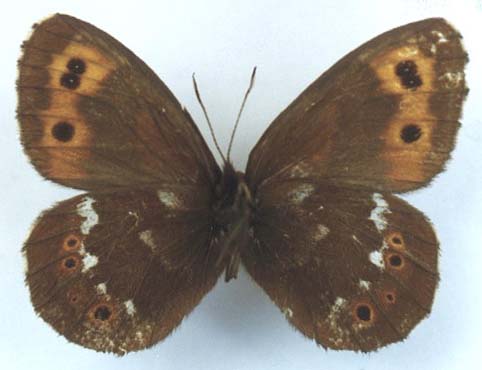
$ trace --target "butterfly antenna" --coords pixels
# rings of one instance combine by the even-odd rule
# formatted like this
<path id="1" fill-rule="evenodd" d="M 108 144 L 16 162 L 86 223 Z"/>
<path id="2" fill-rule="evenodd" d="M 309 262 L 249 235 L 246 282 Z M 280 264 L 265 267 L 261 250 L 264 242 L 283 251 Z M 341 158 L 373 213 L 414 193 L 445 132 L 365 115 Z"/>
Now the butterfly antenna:
<path id="1" fill-rule="evenodd" d="M 214 131 L 205 107 L 201 99 L 199 91 L 195 77 L 195 75 L 193 72 L 192 78 L 197 99 L 203 111 L 204 115 L 209 127 L 209 129 L 215 145 L 224 163 L 228 163 L 223 153 L 222 152 L 218 143 L 215 136 Z"/>
<path id="2" fill-rule="evenodd" d="M 231 136 L 229 143 L 227 155 L 227 159 L 229 162 L 230 158 L 230 155 L 235 135 L 238 125 L 248 97 L 254 85 L 256 72 L 257 67 L 255 66 L 253 69 L 250 80 L 250 83 L 248 88 L 245 94 L 239 111 L 237 117 Z"/>

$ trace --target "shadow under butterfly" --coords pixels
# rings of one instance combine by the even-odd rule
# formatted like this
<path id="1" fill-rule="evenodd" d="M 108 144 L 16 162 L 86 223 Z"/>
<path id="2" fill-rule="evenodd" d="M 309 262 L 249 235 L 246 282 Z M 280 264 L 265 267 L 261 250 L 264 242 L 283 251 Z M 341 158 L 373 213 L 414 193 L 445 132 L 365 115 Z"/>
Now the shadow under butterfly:
<path id="1" fill-rule="evenodd" d="M 443 19 L 429 19 L 396 28 L 377 37 L 348 54 L 313 83 L 274 120 L 250 154 L 246 173 L 236 172 L 228 158 L 220 169 L 191 117 L 152 70 L 122 44 L 96 27 L 70 16 L 57 14 L 34 26 L 33 34 L 23 45 L 17 89 L 22 144 L 33 165 L 46 179 L 89 192 L 61 202 L 40 216 L 23 248 L 29 265 L 26 278 L 36 312 L 66 339 L 95 350 L 123 354 L 149 347 L 166 337 L 201 300 L 224 271 L 226 280 L 235 278 L 240 263 L 278 306 L 292 325 L 325 348 L 370 351 L 403 339 L 430 312 L 438 280 L 438 241 L 425 215 L 394 195 L 423 187 L 444 168 L 454 145 L 466 91 L 464 68 L 468 59 L 458 32 Z"/>

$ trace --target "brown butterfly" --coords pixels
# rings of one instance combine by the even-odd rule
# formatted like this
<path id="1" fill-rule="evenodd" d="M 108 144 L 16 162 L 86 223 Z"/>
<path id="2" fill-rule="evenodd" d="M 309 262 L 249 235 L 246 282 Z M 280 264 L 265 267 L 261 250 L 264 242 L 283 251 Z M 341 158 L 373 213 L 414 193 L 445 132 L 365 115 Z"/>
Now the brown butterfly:
<path id="1" fill-rule="evenodd" d="M 428 219 L 419 211 L 392 194 L 410 191 L 427 185 L 435 175 L 441 172 L 454 146 L 462 105 L 467 92 L 463 74 L 467 58 L 459 33 L 443 19 L 429 19 L 409 24 L 382 34 L 348 54 L 308 87 L 269 127 L 250 154 L 246 173 L 236 172 L 228 158 L 220 169 L 191 117 L 155 73 L 122 44 L 96 27 L 67 15 L 57 14 L 38 24 L 23 46 L 18 83 L 18 115 L 23 145 L 35 168 L 49 180 L 89 192 L 62 202 L 40 216 L 23 249 L 28 261 L 27 281 L 33 304 L 39 315 L 69 340 L 95 350 L 121 354 L 149 347 L 166 337 L 201 300 L 224 271 L 226 280 L 236 277 L 240 262 L 298 330 L 324 347 L 368 352 L 403 339 L 430 312 L 438 279 L 438 242 Z"/>

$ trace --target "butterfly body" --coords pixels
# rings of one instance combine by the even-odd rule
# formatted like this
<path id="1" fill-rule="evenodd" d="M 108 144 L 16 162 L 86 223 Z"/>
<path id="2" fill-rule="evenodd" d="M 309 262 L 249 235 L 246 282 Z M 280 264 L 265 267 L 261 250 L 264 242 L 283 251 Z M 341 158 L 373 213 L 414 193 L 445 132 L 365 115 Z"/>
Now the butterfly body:
<path id="1" fill-rule="evenodd" d="M 220 169 L 193 120 L 155 73 L 125 46 L 101 30 L 72 16 L 57 14 L 37 24 L 31 37 L 23 44 L 23 54 L 19 62 L 18 107 L 22 144 L 33 165 L 45 178 L 86 192 L 60 203 L 41 214 L 24 246 L 28 269 L 26 278 L 35 312 L 69 340 L 92 349 L 120 354 L 150 347 L 171 333 L 212 288 L 224 271 L 226 281 L 236 277 L 240 264 L 274 301 L 294 327 L 323 347 L 367 352 L 404 339 L 431 310 L 438 281 L 438 240 L 426 216 L 394 194 L 425 187 L 442 170 L 453 149 L 466 90 L 464 70 L 467 59 L 459 33 L 443 19 L 427 19 L 387 31 L 348 54 L 322 75 L 273 121 L 249 155 L 246 173 L 237 172 L 229 161 Z"/>
<path id="2" fill-rule="evenodd" d="M 216 238 L 219 242 L 221 251 L 218 259 L 218 263 L 226 261 L 226 267 L 225 280 L 228 281 L 233 278 L 236 278 L 240 262 L 240 254 L 248 245 L 252 241 L 253 229 L 252 221 L 255 210 L 255 205 L 250 191 L 246 183 L 244 174 L 236 171 L 230 162 L 226 162 L 222 176 L 222 180 L 217 187 L 218 193 L 218 199 L 213 208 L 215 223 L 218 234 Z"/>

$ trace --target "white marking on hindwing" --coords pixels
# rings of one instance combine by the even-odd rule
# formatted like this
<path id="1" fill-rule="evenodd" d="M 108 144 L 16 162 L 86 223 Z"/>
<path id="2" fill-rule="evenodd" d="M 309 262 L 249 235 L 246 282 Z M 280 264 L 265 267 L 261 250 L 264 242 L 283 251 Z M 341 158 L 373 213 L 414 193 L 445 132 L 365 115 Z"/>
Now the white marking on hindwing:
<path id="1" fill-rule="evenodd" d="M 282 309 L 282 311 L 285 315 L 286 317 L 291 318 L 293 317 L 293 312 L 290 307 L 286 307 Z"/>
<path id="2" fill-rule="evenodd" d="M 392 212 L 388 209 L 388 204 L 380 193 L 374 193 L 372 198 L 376 205 L 371 212 L 369 219 L 373 221 L 375 225 L 379 232 L 384 231 L 387 225 L 387 221 L 385 215 Z"/>
<path id="3" fill-rule="evenodd" d="M 314 191 L 314 187 L 310 184 L 302 184 L 297 187 L 291 191 L 289 192 L 288 196 L 291 201 L 296 204 L 300 204 L 303 200 L 310 196 Z"/>
<path id="4" fill-rule="evenodd" d="M 84 252 L 85 253 L 82 260 L 83 265 L 82 272 L 83 273 L 87 272 L 87 271 L 98 264 L 98 257 L 94 255 Z"/>
<path id="5" fill-rule="evenodd" d="M 319 241 L 325 238 L 329 234 L 330 230 L 327 226 L 321 224 L 320 223 L 317 227 L 313 237 L 315 241 Z"/>
<path id="6" fill-rule="evenodd" d="M 86 251 L 83 242 L 79 251 L 79 255 L 82 256 L 82 262 L 83 266 L 81 272 L 85 273 L 93 267 L 97 265 L 98 263 L 98 257 L 87 252 Z"/>
<path id="7" fill-rule="evenodd" d="M 381 248 L 379 250 L 375 250 L 373 251 L 369 254 L 369 258 L 370 262 L 371 262 L 382 270 L 385 269 L 385 265 L 383 255 L 383 251 L 389 248 L 388 247 L 388 246 L 385 241 L 384 241 Z"/>
<path id="8" fill-rule="evenodd" d="M 29 265 L 28 260 L 27 253 L 26 249 L 23 249 L 22 252 L 22 257 L 24 265 L 24 273 L 26 276 L 29 270 Z"/>
<path id="9" fill-rule="evenodd" d="M 413 326 L 413 320 L 410 316 L 403 319 L 399 327 L 402 333 L 407 333 Z"/>
<path id="10" fill-rule="evenodd" d="M 375 250 L 369 254 L 369 259 L 373 264 L 382 269 L 384 269 L 385 265 L 384 264 L 383 256 L 381 252 L 377 250 Z"/>
<path id="11" fill-rule="evenodd" d="M 98 294 L 104 295 L 108 292 L 107 291 L 106 283 L 101 283 L 97 285 L 96 288 Z"/>
<path id="12" fill-rule="evenodd" d="M 124 302 L 125 308 L 126 306 L 126 311 L 129 316 L 133 316 L 136 311 L 136 309 L 132 300 L 128 300 Z"/>
<path id="13" fill-rule="evenodd" d="M 359 282 L 359 287 L 363 289 L 363 290 L 367 290 L 367 292 L 370 288 L 371 284 L 371 282 L 360 279 Z"/>
<path id="14" fill-rule="evenodd" d="M 343 298 L 341 297 L 337 297 L 335 301 L 330 310 L 330 314 L 339 312 L 341 308 L 343 308 L 345 305 L 347 301 Z"/>
<path id="15" fill-rule="evenodd" d="M 180 204 L 180 202 L 176 195 L 172 192 L 160 190 L 158 190 L 157 194 L 159 199 L 166 207 L 171 208 L 178 208 Z"/>
<path id="16" fill-rule="evenodd" d="M 349 332 L 340 325 L 338 323 L 339 317 L 342 311 L 347 306 L 347 300 L 341 297 L 337 297 L 334 303 L 330 308 L 330 311 L 325 321 L 328 325 L 333 335 L 330 335 L 329 340 L 332 343 L 336 346 L 341 345 L 349 334 Z"/>
<path id="17" fill-rule="evenodd" d="M 307 172 L 299 165 L 294 165 L 296 166 L 293 166 L 289 173 L 289 175 L 291 178 L 296 177 L 305 177 L 307 176 Z"/>
<path id="18" fill-rule="evenodd" d="M 143 241 L 146 245 L 150 247 L 153 252 L 157 247 L 157 246 L 154 241 L 152 234 L 152 230 L 144 230 L 138 234 L 141 241 Z"/>
<path id="19" fill-rule="evenodd" d="M 82 217 L 85 218 L 80 227 L 81 233 L 85 235 L 88 235 L 93 227 L 98 224 L 99 219 L 98 215 L 91 205 L 97 201 L 92 198 L 86 195 L 82 200 L 77 206 L 77 214 Z"/>
<path id="20" fill-rule="evenodd" d="M 137 227 L 139 223 L 139 216 L 137 212 L 132 211 L 128 211 L 128 215 L 134 217 L 135 221 L 135 226 L 133 227 Z"/>

